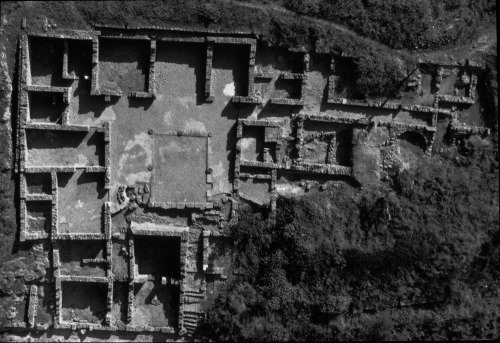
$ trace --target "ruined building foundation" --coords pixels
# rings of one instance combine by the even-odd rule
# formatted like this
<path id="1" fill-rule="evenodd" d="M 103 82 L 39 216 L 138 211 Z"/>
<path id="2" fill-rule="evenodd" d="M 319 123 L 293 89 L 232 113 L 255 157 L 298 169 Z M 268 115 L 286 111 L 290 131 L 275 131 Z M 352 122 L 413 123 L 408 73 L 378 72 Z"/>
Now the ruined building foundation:
<path id="1" fill-rule="evenodd" d="M 369 101 L 350 98 L 348 73 L 343 68 L 351 57 L 263 46 L 253 34 L 152 28 L 97 27 L 92 31 L 50 30 L 46 32 L 26 32 L 19 40 L 19 123 L 16 133 L 16 171 L 20 178 L 20 242 L 44 241 L 49 248 L 50 272 L 46 282 L 29 284 L 26 317 L 11 319 L 10 328 L 122 331 L 189 336 L 195 332 L 203 315 L 201 304 L 206 297 L 213 296 L 232 270 L 229 259 L 214 254 L 214 246 L 227 226 L 237 221 L 239 205 L 245 203 L 276 209 L 276 197 L 300 195 L 307 191 L 324 191 L 339 181 L 360 184 L 382 180 L 398 158 L 430 155 L 437 137 L 454 139 L 473 134 L 488 134 L 488 129 L 460 123 L 458 115 L 477 107 L 476 81 L 485 68 L 472 61 L 443 66 L 429 61 L 420 61 L 419 75 L 409 80 L 402 99 L 393 101 Z"/>

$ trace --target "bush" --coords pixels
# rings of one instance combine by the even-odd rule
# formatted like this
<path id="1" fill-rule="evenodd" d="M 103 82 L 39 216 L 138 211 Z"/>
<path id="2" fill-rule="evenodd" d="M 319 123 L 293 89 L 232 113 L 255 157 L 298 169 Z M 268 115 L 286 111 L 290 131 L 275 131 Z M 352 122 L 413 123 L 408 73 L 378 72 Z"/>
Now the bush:
<path id="1" fill-rule="evenodd" d="M 300 14 L 302 14 L 314 16 L 318 15 L 319 9 L 320 11 L 321 0 L 286 0 L 282 3 L 286 8 L 290 9 Z"/>
<path id="2" fill-rule="evenodd" d="M 460 39 L 469 40 L 478 33 L 480 28 L 486 24 L 494 22 L 496 13 L 496 4 L 495 0 L 469 1 L 440 0 L 434 1 L 410 0 L 406 1 L 396 0 L 310 0 L 306 1 L 292 0 L 286 0 L 283 5 L 296 13 L 323 18 L 345 26 L 362 35 L 397 49 L 436 48 L 456 42 Z M 453 29 L 449 30 L 450 25 L 453 25 Z M 456 17 L 459 21 L 453 21 Z"/>
<path id="3" fill-rule="evenodd" d="M 390 185 L 368 185 L 361 191 L 346 185 L 337 188 L 334 194 L 318 193 L 294 200 L 279 199 L 275 225 L 267 222 L 260 213 L 243 215 L 238 224 L 229 230 L 234 245 L 235 263 L 243 276 L 231 281 L 208 312 L 203 334 L 215 340 L 292 340 L 301 341 L 421 339 L 491 339 L 497 334 L 499 309 L 496 305 L 500 298 L 499 266 L 498 164 L 496 148 L 482 141 L 470 140 L 468 155 L 464 156 L 454 149 L 445 156 L 436 156 L 422 162 L 418 168 L 396 173 Z"/>
<path id="4" fill-rule="evenodd" d="M 355 74 L 356 86 L 356 90 L 362 93 L 365 97 L 380 96 L 394 97 L 398 95 L 400 89 L 405 76 L 402 63 L 399 65 L 397 60 L 381 55 L 376 56 L 372 54 L 367 54 L 356 58 L 356 69 Z"/>

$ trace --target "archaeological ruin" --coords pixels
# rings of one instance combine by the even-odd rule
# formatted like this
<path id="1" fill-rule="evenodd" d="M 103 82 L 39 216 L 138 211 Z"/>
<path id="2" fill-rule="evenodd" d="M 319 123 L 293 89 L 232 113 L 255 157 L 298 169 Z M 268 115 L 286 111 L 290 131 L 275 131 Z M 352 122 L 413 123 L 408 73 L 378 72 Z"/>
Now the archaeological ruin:
<path id="1" fill-rule="evenodd" d="M 486 68 L 472 59 L 445 64 L 430 60 L 419 60 L 417 70 L 407 79 L 400 99 L 363 100 L 357 97 L 346 69 L 354 56 L 275 47 L 263 44 L 256 35 L 246 32 L 193 31 L 177 28 L 102 26 L 86 31 L 58 29 L 36 30 L 25 29 L 18 46 L 18 125 L 15 134 L 15 172 L 19 175 L 20 243 L 39 242 L 48 255 L 46 277 L 26 282 L 28 292 L 22 303 L 12 311 L 7 329 L 110 331 L 192 337 L 203 317 L 203 300 L 214 295 L 232 271 L 229 258 L 214 253 L 214 247 L 224 234 L 224 229 L 236 221 L 242 204 L 268 208 L 272 216 L 279 196 L 299 196 L 307 192 L 320 192 L 344 182 L 356 185 L 383 180 L 397 161 L 409 164 L 432 153 L 435 141 L 444 137 L 450 141 L 473 135 L 488 135 L 490 131 L 469 119 L 468 113 L 479 112 L 478 80 Z"/>

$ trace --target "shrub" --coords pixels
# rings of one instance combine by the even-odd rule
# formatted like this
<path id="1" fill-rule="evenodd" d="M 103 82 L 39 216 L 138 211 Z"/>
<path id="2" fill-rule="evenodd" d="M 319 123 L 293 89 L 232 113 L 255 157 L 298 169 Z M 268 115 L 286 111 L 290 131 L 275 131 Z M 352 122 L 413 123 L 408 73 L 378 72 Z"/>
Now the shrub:
<path id="1" fill-rule="evenodd" d="M 398 95 L 399 90 L 405 77 L 403 70 L 403 65 L 396 60 L 382 55 L 376 56 L 372 54 L 367 54 L 356 58 L 356 69 L 355 73 L 356 87 L 357 91 L 361 92 L 365 97 L 380 96 L 394 97 Z"/>
<path id="2" fill-rule="evenodd" d="M 238 224 L 229 230 L 234 244 L 235 264 L 243 274 L 228 285 L 208 312 L 203 334 L 215 340 L 287 340 L 303 341 L 417 339 L 493 339 L 498 330 L 499 264 L 498 164 L 496 147 L 471 138 L 466 157 L 457 150 L 422 161 L 419 167 L 394 174 L 392 183 L 387 185 L 368 185 L 362 190 L 355 190 L 347 185 L 340 186 L 333 194 L 317 193 L 293 200 L 279 199 L 275 225 L 266 221 L 260 213 L 243 215 Z"/>

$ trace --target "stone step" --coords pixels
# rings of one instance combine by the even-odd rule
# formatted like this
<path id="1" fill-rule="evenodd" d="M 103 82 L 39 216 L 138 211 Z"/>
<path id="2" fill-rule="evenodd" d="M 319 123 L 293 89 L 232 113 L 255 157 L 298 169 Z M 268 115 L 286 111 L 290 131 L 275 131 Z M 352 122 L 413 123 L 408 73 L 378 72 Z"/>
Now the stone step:
<path id="1" fill-rule="evenodd" d="M 189 297 L 184 299 L 184 303 L 191 304 L 196 304 L 194 303 L 198 304 L 202 302 L 202 299 L 198 298 L 193 298 Z"/>
<path id="2" fill-rule="evenodd" d="M 184 313 L 184 318 L 203 318 L 204 316 L 204 314 L 203 313 L 197 314 Z"/>
<path id="3" fill-rule="evenodd" d="M 184 322 L 184 327 L 187 329 L 191 328 L 192 330 L 196 330 L 198 327 L 199 326 L 195 324 L 185 323 Z"/>
<path id="4" fill-rule="evenodd" d="M 195 297 L 203 298 L 206 297 L 205 293 L 191 292 L 184 291 L 184 296 Z"/>
<path id="5" fill-rule="evenodd" d="M 186 310 L 184 310 L 184 314 L 198 314 L 202 315 L 205 313 L 202 311 Z"/>
<path id="6" fill-rule="evenodd" d="M 199 321 L 203 319 L 203 317 L 199 316 L 196 317 L 192 316 L 184 316 L 184 320 Z"/>
<path id="7" fill-rule="evenodd" d="M 184 323 L 187 324 L 187 323 L 191 324 L 195 324 L 196 325 L 201 322 L 201 320 L 191 319 L 184 319 Z"/>
<path id="8" fill-rule="evenodd" d="M 184 318 L 185 319 L 196 320 L 200 320 L 204 317 L 202 316 L 188 316 L 184 315 L 183 319 Z"/>

